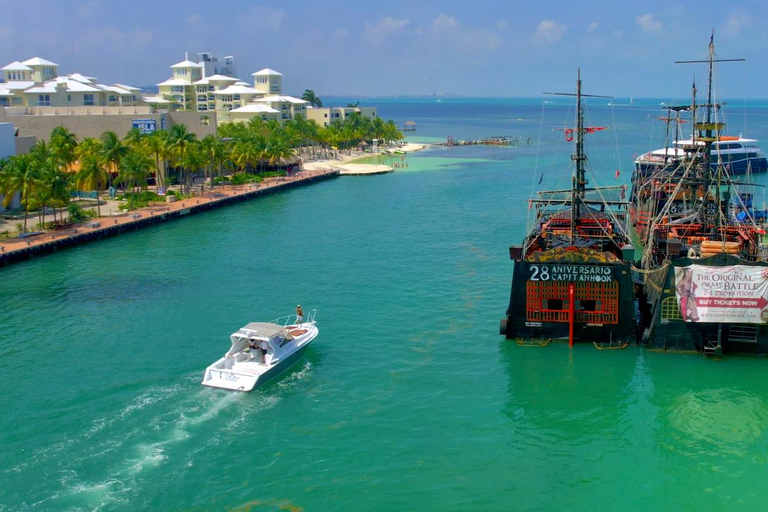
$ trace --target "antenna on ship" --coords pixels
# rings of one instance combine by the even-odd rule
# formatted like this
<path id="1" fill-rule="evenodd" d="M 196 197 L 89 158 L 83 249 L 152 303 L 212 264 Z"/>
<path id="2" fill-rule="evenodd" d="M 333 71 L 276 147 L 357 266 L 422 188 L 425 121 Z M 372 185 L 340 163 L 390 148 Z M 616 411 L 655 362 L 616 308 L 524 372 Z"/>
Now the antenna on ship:
<path id="1" fill-rule="evenodd" d="M 586 158 L 583 141 L 585 132 L 583 118 L 582 98 L 586 97 L 605 98 L 613 99 L 613 96 L 595 95 L 591 95 L 583 94 L 581 89 L 582 85 L 580 75 L 580 67 L 577 70 L 577 88 L 576 93 L 564 93 L 546 92 L 543 94 L 566 96 L 575 96 L 577 99 L 577 122 L 575 147 L 574 154 L 570 157 L 575 163 L 575 172 L 572 178 L 571 203 L 571 221 L 570 223 L 571 231 L 570 235 L 572 244 L 576 237 L 576 224 L 580 214 L 580 206 L 583 202 L 586 186 L 588 182 L 586 178 L 585 165 Z"/>

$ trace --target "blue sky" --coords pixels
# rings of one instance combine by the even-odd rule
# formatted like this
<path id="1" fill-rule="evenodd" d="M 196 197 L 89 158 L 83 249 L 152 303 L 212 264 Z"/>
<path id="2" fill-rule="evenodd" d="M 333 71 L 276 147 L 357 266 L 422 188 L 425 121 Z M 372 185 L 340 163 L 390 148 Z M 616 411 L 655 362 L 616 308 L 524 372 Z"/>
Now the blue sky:
<path id="1" fill-rule="evenodd" d="M 703 66 L 674 64 L 675 60 L 705 58 L 710 32 L 714 27 L 717 52 L 721 58 L 746 57 L 746 63 L 720 64 L 716 83 L 720 97 L 765 98 L 768 70 L 768 2 L 680 1 L 575 1 L 391 0 L 384 2 L 350 0 L 261 2 L 240 0 L 171 2 L 149 1 L 0 0 L 0 65 L 37 56 L 59 63 L 61 73 L 77 72 L 96 77 L 103 83 L 125 83 L 138 86 L 153 85 L 170 77 L 169 66 L 183 59 L 185 52 L 208 51 L 220 56 L 234 54 L 240 77 L 250 82 L 250 73 L 268 66 L 284 74 L 284 92 L 298 94 L 308 87 L 320 95 L 394 95 L 446 93 L 464 96 L 539 96 L 543 91 L 570 89 L 579 66 L 589 92 L 619 96 L 671 98 L 687 97 L 694 75 L 701 81 Z"/>

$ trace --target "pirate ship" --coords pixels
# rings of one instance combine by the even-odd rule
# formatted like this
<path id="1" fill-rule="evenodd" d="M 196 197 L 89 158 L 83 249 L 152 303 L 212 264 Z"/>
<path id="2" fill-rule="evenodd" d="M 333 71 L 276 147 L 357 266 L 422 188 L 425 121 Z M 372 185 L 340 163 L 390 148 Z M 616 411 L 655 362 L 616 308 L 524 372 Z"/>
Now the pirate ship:
<path id="1" fill-rule="evenodd" d="M 509 251 L 514 267 L 509 305 L 500 325 L 500 333 L 523 344 L 545 344 L 554 339 L 576 342 L 595 342 L 599 348 L 623 347 L 636 340 L 635 299 L 630 263 L 635 255 L 626 229 L 627 201 L 622 198 L 615 200 L 607 199 L 608 188 L 588 188 L 587 171 L 588 165 L 584 142 L 585 135 L 603 128 L 584 127 L 583 102 L 584 97 L 606 97 L 582 94 L 582 83 L 579 71 L 575 93 L 552 93 L 576 98 L 576 127 L 565 130 L 567 139 L 573 141 L 571 188 L 566 190 L 540 191 L 528 204 L 536 210 L 533 228 L 520 245 L 510 246 Z"/>
<path id="2" fill-rule="evenodd" d="M 719 106 L 715 100 L 712 82 L 714 63 L 744 59 L 717 59 L 711 37 L 708 60 L 679 62 L 702 62 L 708 65 L 708 82 L 706 102 L 697 105 L 697 90 L 694 83 L 690 110 L 694 130 L 690 142 L 681 147 L 686 154 L 673 165 L 635 172 L 631 197 L 633 220 L 643 246 L 640 273 L 644 284 L 641 293 L 643 300 L 643 342 L 653 349 L 695 350 L 712 356 L 730 352 L 768 354 L 768 267 L 763 240 L 764 231 L 758 224 L 759 213 L 753 207 L 753 194 L 741 191 L 746 187 L 733 179 L 729 167 L 713 155 L 713 145 L 721 141 L 725 124 L 718 118 Z"/>

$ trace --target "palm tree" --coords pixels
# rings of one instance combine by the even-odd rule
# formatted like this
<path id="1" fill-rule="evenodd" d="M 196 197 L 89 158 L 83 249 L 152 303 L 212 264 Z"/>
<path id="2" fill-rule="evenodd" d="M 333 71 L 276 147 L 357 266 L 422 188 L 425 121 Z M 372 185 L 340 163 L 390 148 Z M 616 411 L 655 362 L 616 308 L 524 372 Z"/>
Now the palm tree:
<path id="1" fill-rule="evenodd" d="M 98 216 L 101 217 L 100 210 L 100 202 L 98 194 L 104 187 L 108 181 L 108 177 L 105 168 L 100 161 L 101 146 L 99 140 L 92 138 L 85 138 L 78 146 L 75 151 L 78 159 L 80 168 L 75 177 L 75 184 L 81 190 L 95 190 L 97 194 L 97 208 Z"/>
<path id="2" fill-rule="evenodd" d="M 215 168 L 219 165 L 227 158 L 227 147 L 218 137 L 209 134 L 202 139 L 201 146 L 209 161 L 210 166 L 206 168 L 206 177 L 210 177 L 211 186 L 213 186 Z"/>
<path id="3" fill-rule="evenodd" d="M 27 232 L 27 224 L 29 207 L 36 183 L 39 177 L 39 169 L 34 163 L 34 157 L 29 154 L 16 155 L 9 158 L 0 175 L 0 193 L 5 195 L 3 202 L 4 207 L 8 207 L 15 193 L 20 192 L 22 204 L 24 205 L 25 216 L 24 221 L 24 232 Z"/>
<path id="4" fill-rule="evenodd" d="M 156 183 L 157 187 L 161 187 L 165 186 L 166 180 L 166 175 L 165 175 L 167 151 L 166 151 L 169 132 L 162 130 L 152 132 L 152 133 L 145 137 L 144 143 L 149 152 L 154 153 L 156 164 Z M 161 158 L 163 160 L 163 164 L 161 168 L 160 162 Z"/>
<path id="5" fill-rule="evenodd" d="M 182 185 L 185 181 L 185 174 L 184 163 L 188 146 L 194 141 L 196 140 L 196 135 L 188 131 L 185 125 L 178 124 L 171 127 L 169 139 L 169 146 L 172 148 L 175 159 L 181 167 L 181 179 Z"/>
<path id="6" fill-rule="evenodd" d="M 126 145 L 132 149 L 135 149 L 141 146 L 144 142 L 147 136 L 147 135 L 137 128 L 132 128 L 126 135 L 123 141 Z"/>
<path id="7" fill-rule="evenodd" d="M 78 144 L 76 136 L 64 126 L 57 126 L 51 131 L 50 138 L 50 145 L 53 152 L 60 165 L 66 169 L 70 169 L 76 158 L 75 152 Z"/>
<path id="8" fill-rule="evenodd" d="M 101 137 L 101 156 L 102 162 L 108 169 L 108 183 L 111 188 L 112 185 L 112 173 L 119 171 L 121 159 L 126 156 L 130 148 L 121 141 L 113 131 L 105 131 Z"/>
<path id="9" fill-rule="evenodd" d="M 230 158 L 235 165 L 240 169 L 244 171 L 250 166 L 255 167 L 256 162 L 260 160 L 261 156 L 258 146 L 259 146 L 258 139 L 263 139 L 262 137 L 255 137 L 249 138 L 244 138 L 233 142 L 230 152 Z"/>
<path id="10" fill-rule="evenodd" d="M 188 171 L 187 176 L 187 189 L 191 191 L 191 177 L 197 174 L 200 169 L 205 168 L 208 161 L 208 156 L 203 147 L 201 141 L 193 140 L 187 147 L 182 160 L 181 161 L 183 167 Z"/>
<path id="11" fill-rule="evenodd" d="M 140 151 L 132 151 L 123 158 L 118 176 L 114 183 L 125 184 L 132 190 L 129 201 L 129 209 L 133 209 L 134 200 L 137 194 L 137 190 L 146 190 L 147 186 L 147 178 L 154 167 L 155 163 L 150 156 Z"/>
<path id="12" fill-rule="evenodd" d="M 307 101 L 310 105 L 316 107 L 321 108 L 323 107 L 322 102 L 319 97 L 315 95 L 314 91 L 307 88 L 302 95 L 301 99 Z"/>

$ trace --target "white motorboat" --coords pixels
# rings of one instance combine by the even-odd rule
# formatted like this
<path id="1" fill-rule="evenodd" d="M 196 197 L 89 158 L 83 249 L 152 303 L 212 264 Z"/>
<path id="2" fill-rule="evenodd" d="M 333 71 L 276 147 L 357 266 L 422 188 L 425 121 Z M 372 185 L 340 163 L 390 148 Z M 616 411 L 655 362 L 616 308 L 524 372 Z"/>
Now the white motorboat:
<path id="1" fill-rule="evenodd" d="M 306 321 L 298 322 L 295 314 L 268 322 L 252 322 L 241 328 L 230 336 L 232 346 L 225 355 L 206 369 L 202 385 L 244 392 L 251 391 L 286 370 L 298 360 L 302 352 L 318 334 L 315 318 L 316 313 L 314 309 L 307 317 Z"/>

